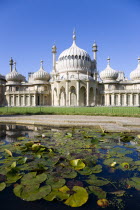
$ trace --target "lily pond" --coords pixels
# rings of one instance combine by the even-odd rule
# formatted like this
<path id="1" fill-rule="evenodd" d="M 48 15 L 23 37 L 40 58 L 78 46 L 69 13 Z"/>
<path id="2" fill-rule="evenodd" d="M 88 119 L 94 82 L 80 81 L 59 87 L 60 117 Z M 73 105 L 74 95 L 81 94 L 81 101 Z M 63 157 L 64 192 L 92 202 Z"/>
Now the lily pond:
<path id="1" fill-rule="evenodd" d="M 100 130 L 91 128 L 58 128 L 25 126 L 13 125 L 0 125 L 0 198 L 1 210 L 18 209 L 25 210 L 68 210 L 76 207 L 81 210 L 106 209 L 123 209 L 132 210 L 133 208 L 140 209 L 140 134 L 136 133 L 102 133 Z"/>

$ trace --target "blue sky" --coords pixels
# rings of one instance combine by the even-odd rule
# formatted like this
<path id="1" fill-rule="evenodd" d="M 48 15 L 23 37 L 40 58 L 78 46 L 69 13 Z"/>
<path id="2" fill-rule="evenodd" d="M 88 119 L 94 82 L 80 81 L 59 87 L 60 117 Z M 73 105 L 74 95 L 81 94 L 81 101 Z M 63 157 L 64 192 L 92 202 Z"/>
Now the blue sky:
<path id="1" fill-rule="evenodd" d="M 9 71 L 9 60 L 11 56 L 17 63 L 17 70 L 27 77 L 28 72 L 34 72 L 38 70 L 40 66 L 40 60 L 44 59 L 44 69 L 50 73 L 52 66 L 52 59 L 51 48 L 55 41 L 57 48 L 57 58 L 62 51 L 71 46 L 72 42 L 72 34 L 73 28 L 76 28 L 77 40 L 77 45 L 87 51 L 92 56 L 92 45 L 95 39 L 98 45 L 98 70 L 101 71 L 106 67 L 106 58 L 110 55 L 112 68 L 125 72 L 127 78 L 129 76 L 130 72 L 136 68 L 137 64 L 137 58 L 140 54 L 140 0 L 0 0 L 0 74 L 6 75 Z"/>

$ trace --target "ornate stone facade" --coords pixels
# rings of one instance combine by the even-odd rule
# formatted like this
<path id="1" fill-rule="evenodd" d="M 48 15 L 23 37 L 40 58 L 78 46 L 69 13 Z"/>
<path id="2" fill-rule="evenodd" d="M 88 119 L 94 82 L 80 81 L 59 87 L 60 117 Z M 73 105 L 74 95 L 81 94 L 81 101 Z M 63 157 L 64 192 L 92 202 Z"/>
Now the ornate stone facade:
<path id="1" fill-rule="evenodd" d="M 136 69 L 131 72 L 130 76 L 131 80 L 126 79 L 123 72 L 112 69 L 110 65 L 110 58 L 107 59 L 108 63 L 106 68 L 100 74 L 97 70 L 97 47 L 96 43 L 93 44 L 92 49 L 93 55 L 93 59 L 91 59 L 88 53 L 84 50 L 80 48 L 76 45 L 76 36 L 73 32 L 73 41 L 72 46 L 64 51 L 59 55 L 58 60 L 56 60 L 56 49 L 57 51 L 55 44 L 52 48 L 53 62 L 53 68 L 50 74 L 46 72 L 43 68 L 43 61 L 41 61 L 41 65 L 39 70 L 34 73 L 29 73 L 28 81 L 26 81 L 25 77 L 18 73 L 16 69 L 16 64 L 11 57 L 10 64 L 10 73 L 5 76 L 0 75 L 0 105 L 3 106 L 22 106 L 20 107 L 29 106 L 140 106 L 140 58 L 138 58 L 138 65 Z"/>

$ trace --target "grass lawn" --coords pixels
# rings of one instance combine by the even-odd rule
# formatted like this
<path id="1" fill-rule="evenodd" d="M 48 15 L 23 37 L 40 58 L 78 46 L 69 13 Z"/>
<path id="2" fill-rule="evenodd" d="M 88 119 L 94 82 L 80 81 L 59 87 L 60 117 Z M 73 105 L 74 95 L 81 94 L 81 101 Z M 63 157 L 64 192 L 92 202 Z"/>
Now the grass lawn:
<path id="1" fill-rule="evenodd" d="M 136 117 L 140 117 L 140 107 L 0 107 L 0 115 L 10 115 L 19 114 L 23 115 L 28 114 L 44 114 L 61 115 L 95 115 L 114 116 L 125 116 Z"/>

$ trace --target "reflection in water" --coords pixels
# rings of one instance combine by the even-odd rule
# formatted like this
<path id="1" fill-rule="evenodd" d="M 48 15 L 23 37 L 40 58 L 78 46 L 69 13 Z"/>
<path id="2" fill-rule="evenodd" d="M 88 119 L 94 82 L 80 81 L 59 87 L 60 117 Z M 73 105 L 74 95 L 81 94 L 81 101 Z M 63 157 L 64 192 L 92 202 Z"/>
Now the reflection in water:
<path id="1" fill-rule="evenodd" d="M 10 124 L 8 125 L 0 125 L 0 138 L 2 142 L 4 140 L 8 142 L 12 142 L 16 141 L 17 136 L 18 137 L 25 136 L 31 138 L 33 138 L 36 134 L 37 136 L 37 131 L 38 131 L 42 129 L 42 127 L 38 127 L 30 125 L 28 126 L 23 126 Z"/>

